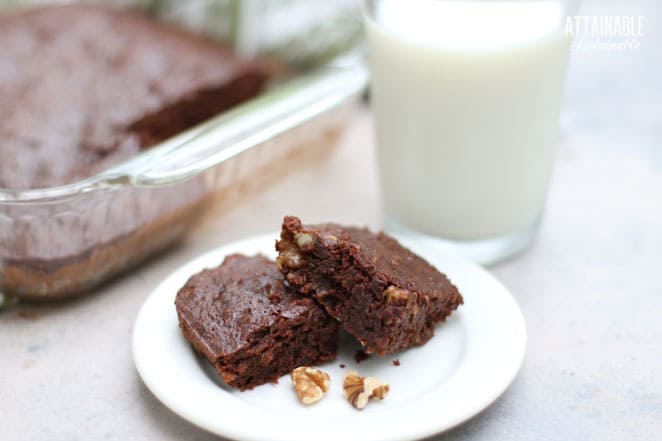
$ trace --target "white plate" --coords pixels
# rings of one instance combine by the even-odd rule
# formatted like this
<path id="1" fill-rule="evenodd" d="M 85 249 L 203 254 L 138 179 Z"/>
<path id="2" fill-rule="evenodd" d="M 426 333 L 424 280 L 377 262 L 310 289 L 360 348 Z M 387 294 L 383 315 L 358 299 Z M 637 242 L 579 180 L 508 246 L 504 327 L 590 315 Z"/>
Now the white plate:
<path id="1" fill-rule="evenodd" d="M 359 346 L 348 336 L 344 336 L 337 359 L 321 367 L 331 375 L 332 387 L 323 400 L 309 407 L 299 404 L 287 375 L 276 385 L 267 384 L 246 392 L 233 391 L 223 384 L 207 361 L 197 356 L 180 332 L 174 304 L 176 292 L 190 276 L 204 268 L 218 265 L 226 255 L 238 252 L 248 254 L 260 253 L 273 257 L 276 233 L 235 242 L 208 253 L 181 267 L 159 285 L 144 304 L 136 320 L 133 335 L 133 351 L 136 367 L 146 385 L 165 405 L 185 419 L 213 433 L 240 440 L 307 441 L 347 440 L 376 441 L 416 439 L 446 430 L 468 419 L 488 406 L 508 387 L 519 369 L 525 352 L 526 334 L 523 317 L 515 301 L 503 285 L 482 268 L 456 257 L 401 238 L 401 242 L 447 274 L 464 296 L 465 304 L 434 331 L 435 335 L 426 345 L 381 358 L 376 356 L 357 364 L 353 357 Z M 390 393 L 384 401 L 372 401 L 362 412 L 352 408 L 342 395 L 342 378 L 347 370 L 356 370 L 362 375 L 374 376 L 391 384 Z M 397 357 L 401 366 L 392 364 Z"/>

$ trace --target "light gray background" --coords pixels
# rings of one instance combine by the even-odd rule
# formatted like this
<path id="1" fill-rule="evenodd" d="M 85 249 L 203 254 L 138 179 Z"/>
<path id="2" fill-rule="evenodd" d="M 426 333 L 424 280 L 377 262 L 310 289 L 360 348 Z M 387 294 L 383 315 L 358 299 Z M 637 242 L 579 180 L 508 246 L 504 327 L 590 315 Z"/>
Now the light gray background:
<path id="1" fill-rule="evenodd" d="M 516 296 L 527 320 L 529 338 L 527 355 L 520 374 L 502 397 L 480 415 L 436 440 L 662 440 L 662 104 L 662 9 L 659 1 L 584 1 L 583 14 L 645 15 L 649 26 L 638 50 L 623 52 L 573 51 L 563 121 L 563 136 L 544 221 L 536 244 L 525 254 L 491 269 Z M 0 314 L 0 440 L 208 440 L 217 439 L 172 414 L 147 391 L 134 369 L 130 348 L 132 323 L 140 306 L 159 281 L 193 257 L 229 241 L 276 229 L 284 212 L 296 213 L 308 221 L 336 220 L 379 227 L 380 219 L 369 112 L 359 111 L 335 152 L 280 180 L 265 191 L 216 212 L 176 250 L 88 296 L 55 305 L 21 305 Z"/>

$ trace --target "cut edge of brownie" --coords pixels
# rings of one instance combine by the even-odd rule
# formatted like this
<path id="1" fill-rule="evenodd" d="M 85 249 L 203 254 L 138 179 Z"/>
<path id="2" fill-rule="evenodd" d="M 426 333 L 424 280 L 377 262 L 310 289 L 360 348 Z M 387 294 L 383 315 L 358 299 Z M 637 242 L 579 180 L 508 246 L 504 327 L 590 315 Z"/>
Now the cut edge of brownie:
<path id="1" fill-rule="evenodd" d="M 251 71 L 247 69 L 244 73 L 228 82 L 192 91 L 189 95 L 182 97 L 178 100 L 167 104 L 163 107 L 151 113 L 146 114 L 126 127 L 125 133 L 137 135 L 142 149 L 147 149 L 173 136 L 183 132 L 214 117 L 255 96 L 263 89 L 268 77 L 266 71 Z"/>
<path id="2" fill-rule="evenodd" d="M 333 224 L 303 226 L 299 218 L 288 216 L 284 219 L 280 239 L 275 246 L 279 252 L 277 264 L 287 281 L 305 295 L 311 296 L 323 305 L 329 314 L 339 320 L 345 330 L 356 337 L 367 352 L 382 355 L 399 351 L 415 345 L 422 345 L 432 337 L 435 324 L 445 320 L 463 301 L 462 296 L 446 276 L 421 258 L 405 248 L 394 239 L 382 233 L 373 234 L 366 229 L 348 228 Z M 437 293 L 427 289 L 421 290 L 416 283 L 378 271 L 375 264 L 377 258 L 372 262 L 352 239 L 349 233 L 381 241 L 401 254 L 416 261 L 424 274 L 436 274 Z"/>
<path id="3" fill-rule="evenodd" d="M 277 271 L 273 262 L 261 256 L 248 257 L 239 255 L 228 256 L 220 266 L 210 270 L 205 270 L 191 277 L 185 286 L 177 293 L 176 304 L 180 327 L 185 337 L 197 352 L 205 357 L 215 368 L 225 383 L 229 386 L 244 391 L 270 382 L 275 383 L 283 375 L 302 365 L 314 365 L 335 359 L 337 351 L 339 325 L 313 300 L 299 295 L 296 291 L 282 283 L 282 277 Z M 277 304 L 283 308 L 269 312 L 275 317 L 258 317 L 257 326 L 245 335 L 236 337 L 242 342 L 235 347 L 231 343 L 226 353 L 209 340 L 219 336 L 209 334 L 209 329 L 194 321 L 202 319 L 193 315 L 187 301 L 195 294 L 194 290 L 205 288 L 195 284 L 203 277 L 211 277 L 213 271 L 218 271 L 231 259 L 260 260 L 259 265 L 273 265 L 275 279 L 280 288 L 270 291 L 270 285 L 258 285 L 253 295 L 266 297 L 273 304 Z M 243 274 L 237 281 L 250 282 L 251 275 Z M 243 311 L 231 311 L 233 315 Z M 284 302 L 281 297 L 288 297 Z M 231 333 L 231 329 L 224 330 Z"/>
<path id="4" fill-rule="evenodd" d="M 252 389 L 260 385 L 270 383 L 277 383 L 280 377 L 303 365 L 318 365 L 335 359 L 337 354 L 337 335 L 339 326 L 335 320 L 328 321 L 309 328 L 317 331 L 299 334 L 295 341 L 283 341 L 285 332 L 291 328 L 286 326 L 281 322 L 269 329 L 254 334 L 255 341 L 261 338 L 259 346 L 236 351 L 230 358 L 215 355 L 199 336 L 195 330 L 184 320 L 180 319 L 180 327 L 185 337 L 192 345 L 197 353 L 205 357 L 212 365 L 225 383 L 229 386 L 243 391 Z M 324 339 L 317 336 L 331 336 L 335 333 L 336 337 Z M 294 349 L 305 349 L 304 355 Z M 245 371 L 251 371 L 253 375 L 245 375 Z M 270 334 L 275 334 L 275 338 L 268 338 Z M 242 362 L 241 367 L 237 367 L 237 362 Z M 274 340 L 282 342 L 277 345 Z"/>
<path id="5" fill-rule="evenodd" d="M 11 158 L 0 169 L 0 188 L 23 190 L 54 187 L 73 183 L 88 178 L 136 156 L 145 150 L 258 95 L 270 79 L 284 70 L 283 66 L 266 59 L 247 59 L 236 54 L 225 44 L 177 25 L 157 20 L 140 11 L 108 5 L 73 3 L 58 5 L 36 5 L 0 13 L 0 36 L 10 66 L 16 66 L 21 75 L 10 75 L 3 79 L 5 100 L 11 101 L 14 115 L 27 115 L 44 127 L 37 133 L 28 125 L 8 119 L 0 128 Z M 43 71 L 44 54 L 48 54 L 48 66 L 57 66 L 43 78 L 36 75 Z M 55 104 L 67 102 L 66 112 Z M 24 47 L 32 48 L 26 59 Z"/>
<path id="6" fill-rule="evenodd" d="M 339 327 L 335 320 L 316 320 L 310 325 L 288 325 L 280 321 L 269 329 L 255 334 L 253 340 L 259 342 L 257 346 L 239 351 L 230 360 L 217 359 L 215 366 L 223 379 L 226 383 L 242 390 L 250 389 L 258 385 L 269 383 L 277 383 L 279 378 L 300 366 L 317 365 L 334 360 L 337 354 L 337 335 Z M 250 376 L 245 376 L 245 371 L 253 372 Z M 237 366 L 236 360 L 241 361 L 242 365 Z M 294 332 L 293 336 L 288 336 L 288 332 Z"/>

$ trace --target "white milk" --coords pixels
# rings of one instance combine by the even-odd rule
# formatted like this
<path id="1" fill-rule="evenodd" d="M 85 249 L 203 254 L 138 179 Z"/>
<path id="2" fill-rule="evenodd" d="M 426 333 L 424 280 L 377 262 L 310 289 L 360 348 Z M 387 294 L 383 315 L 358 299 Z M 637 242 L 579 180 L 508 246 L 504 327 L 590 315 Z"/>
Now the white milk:
<path id="1" fill-rule="evenodd" d="M 375 19 L 367 19 L 367 28 L 380 169 L 386 214 L 398 222 L 427 234 L 457 240 L 470 240 L 491 238 L 517 231 L 534 225 L 542 212 L 557 140 L 560 100 L 569 42 L 562 34 L 563 8 L 556 2 L 503 2 L 386 0 L 380 3 Z"/>

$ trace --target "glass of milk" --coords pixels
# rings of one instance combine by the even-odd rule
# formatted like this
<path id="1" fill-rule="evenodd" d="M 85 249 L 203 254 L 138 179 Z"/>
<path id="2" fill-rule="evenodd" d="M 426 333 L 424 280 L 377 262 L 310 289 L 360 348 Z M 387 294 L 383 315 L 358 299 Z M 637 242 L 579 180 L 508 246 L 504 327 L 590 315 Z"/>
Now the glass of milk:
<path id="1" fill-rule="evenodd" d="M 368 42 L 372 100 L 375 117 L 379 164 L 386 229 L 434 240 L 429 242 L 451 247 L 479 263 L 493 263 L 523 250 L 531 243 L 541 219 L 557 143 L 560 102 L 570 40 L 563 34 L 566 18 L 575 5 L 571 1 L 403 0 L 365 1 L 364 11 Z"/>

